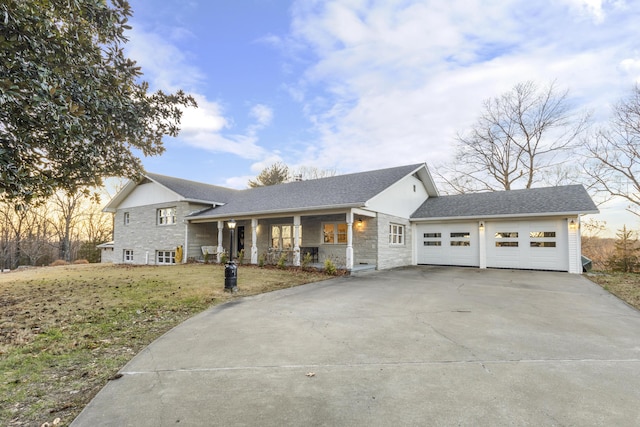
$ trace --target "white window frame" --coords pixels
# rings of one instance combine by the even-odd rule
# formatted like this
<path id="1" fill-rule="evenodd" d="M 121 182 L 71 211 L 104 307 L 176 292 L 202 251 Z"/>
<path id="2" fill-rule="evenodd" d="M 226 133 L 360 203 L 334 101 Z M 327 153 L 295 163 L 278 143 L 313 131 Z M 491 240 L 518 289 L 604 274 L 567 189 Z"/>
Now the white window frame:
<path id="1" fill-rule="evenodd" d="M 327 245 L 347 245 L 348 226 L 346 222 L 322 222 L 322 233 L 321 240 L 322 244 Z M 324 230 L 327 225 L 333 226 L 333 233 L 330 235 Z M 343 226 L 344 232 L 340 232 L 339 228 Z M 342 237 L 344 241 L 340 241 Z M 326 239 L 329 238 L 329 241 Z"/>
<path id="2" fill-rule="evenodd" d="M 286 250 L 293 250 L 294 246 L 294 240 L 295 226 L 292 224 L 272 224 L 270 228 L 270 239 L 269 244 L 271 249 Z M 299 232 L 298 247 L 302 246 L 302 225 L 299 225 Z M 283 229 L 286 227 L 290 227 L 290 237 L 283 238 Z M 285 249 L 284 244 L 285 239 L 288 240 L 290 239 L 290 246 Z M 274 228 L 278 229 L 278 236 L 274 238 Z M 278 239 L 277 245 L 274 245 L 274 239 Z"/>
<path id="3" fill-rule="evenodd" d="M 168 265 L 175 264 L 176 251 L 174 250 L 157 250 L 156 253 L 156 263 L 159 265 Z"/>
<path id="4" fill-rule="evenodd" d="M 156 217 L 157 225 L 161 226 L 176 225 L 176 207 L 167 207 L 165 208 L 161 208 L 157 209 L 156 213 Z"/>
<path id="5" fill-rule="evenodd" d="M 404 246 L 406 238 L 406 226 L 401 224 L 393 223 L 389 223 L 389 246 Z"/>
<path id="6" fill-rule="evenodd" d="M 123 222 L 125 226 L 129 225 L 130 223 L 130 213 L 128 212 L 124 212 L 123 218 Z"/>
<path id="7" fill-rule="evenodd" d="M 133 250 L 129 249 L 124 249 L 123 252 L 123 262 L 126 263 L 132 263 L 133 261 Z"/>

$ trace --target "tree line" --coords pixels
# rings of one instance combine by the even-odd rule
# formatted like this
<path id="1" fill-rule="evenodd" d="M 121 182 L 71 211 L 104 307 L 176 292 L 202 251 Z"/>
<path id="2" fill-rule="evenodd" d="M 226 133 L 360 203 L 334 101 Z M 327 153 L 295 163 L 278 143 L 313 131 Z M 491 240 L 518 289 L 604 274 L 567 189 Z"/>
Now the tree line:
<path id="1" fill-rule="evenodd" d="M 113 220 L 111 214 L 102 212 L 102 204 L 99 198 L 93 193 L 78 191 L 74 193 L 57 192 L 43 202 L 27 204 L 0 203 L 0 271 L 7 269 L 14 269 L 22 265 L 48 265 L 58 260 L 69 263 L 79 260 L 94 262 L 100 262 L 100 251 L 96 246 L 111 240 Z"/>

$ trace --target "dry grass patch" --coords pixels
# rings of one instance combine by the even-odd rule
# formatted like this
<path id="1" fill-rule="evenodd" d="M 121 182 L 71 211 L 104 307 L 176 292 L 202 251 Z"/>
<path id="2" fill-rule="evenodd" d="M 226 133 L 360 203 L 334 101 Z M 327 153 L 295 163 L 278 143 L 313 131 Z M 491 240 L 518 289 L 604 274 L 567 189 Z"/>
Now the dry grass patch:
<path id="1" fill-rule="evenodd" d="M 634 273 L 623 273 L 619 272 L 605 273 L 600 273 L 596 272 L 587 274 L 587 277 L 592 281 L 603 287 L 603 288 L 634 307 L 640 310 L 640 274 Z"/>
<path id="2" fill-rule="evenodd" d="M 37 268 L 0 275 L 0 426 L 38 425 L 60 418 L 63 425 L 68 425 L 90 400 L 121 367 L 143 348 L 166 331 L 204 309 L 236 298 L 286 288 L 328 278 L 323 273 L 295 270 L 265 269 L 241 266 L 238 273 L 239 292 L 233 295 L 224 292 L 224 267 L 219 265 L 139 266 L 119 266 L 95 264 Z"/>

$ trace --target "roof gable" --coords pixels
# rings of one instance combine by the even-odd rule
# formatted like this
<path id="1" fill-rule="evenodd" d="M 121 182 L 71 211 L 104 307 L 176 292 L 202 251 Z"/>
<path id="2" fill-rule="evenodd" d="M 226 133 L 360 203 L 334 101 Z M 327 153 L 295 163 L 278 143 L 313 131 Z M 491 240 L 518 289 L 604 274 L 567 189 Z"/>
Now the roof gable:
<path id="1" fill-rule="evenodd" d="M 412 215 L 411 219 L 440 219 L 520 216 L 521 215 L 538 215 L 545 216 L 554 215 L 595 213 L 599 212 L 591 198 L 582 185 L 563 186 L 517 190 L 432 197 L 425 201 Z"/>
<path id="2" fill-rule="evenodd" d="M 239 191 L 223 187 L 151 173 L 147 173 L 140 181 L 129 181 L 122 190 L 115 195 L 103 210 L 106 212 L 114 212 L 122 205 L 127 203 L 127 199 L 131 197 L 137 198 L 131 201 L 135 206 L 149 204 L 137 197 L 144 186 L 149 185 L 159 186 L 156 192 L 161 192 L 164 199 L 174 201 L 186 201 L 202 203 L 214 205 L 217 204 L 223 204 L 229 201 L 233 195 Z"/>

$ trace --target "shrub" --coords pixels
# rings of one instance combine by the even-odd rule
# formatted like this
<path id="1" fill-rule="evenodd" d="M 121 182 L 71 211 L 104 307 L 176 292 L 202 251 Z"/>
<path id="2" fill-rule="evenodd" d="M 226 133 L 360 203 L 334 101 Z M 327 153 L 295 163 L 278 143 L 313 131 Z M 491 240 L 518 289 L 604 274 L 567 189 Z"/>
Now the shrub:
<path id="1" fill-rule="evenodd" d="M 228 256 L 226 252 L 224 252 L 221 256 L 221 264 L 226 264 L 228 260 Z"/>
<path id="2" fill-rule="evenodd" d="M 308 267 L 312 261 L 312 257 L 311 253 L 307 252 L 306 252 L 303 257 L 301 263 L 302 268 L 304 269 L 308 268 Z"/>
<path id="3" fill-rule="evenodd" d="M 283 269 L 286 267 L 287 255 L 284 253 L 282 253 L 279 258 L 277 263 L 277 267 L 281 269 Z"/>
<path id="4" fill-rule="evenodd" d="M 260 255 L 258 262 L 258 266 L 261 268 L 264 267 L 265 263 L 265 257 L 264 255 Z"/>
<path id="5" fill-rule="evenodd" d="M 89 264 L 90 262 L 86 259 L 78 259 L 73 262 L 73 264 Z"/>
<path id="6" fill-rule="evenodd" d="M 67 263 L 66 261 L 61 259 L 58 259 L 49 264 L 51 266 L 57 266 L 68 265 L 68 261 Z"/>
<path id="7" fill-rule="evenodd" d="M 327 258 L 324 262 L 324 269 L 326 274 L 331 275 L 336 275 L 337 271 L 337 269 L 335 265 L 331 259 Z"/>
<path id="8" fill-rule="evenodd" d="M 237 256 L 238 262 L 239 265 L 243 264 L 244 259 L 245 255 L 245 251 L 243 248 L 242 250 L 238 252 L 238 258 Z"/>

